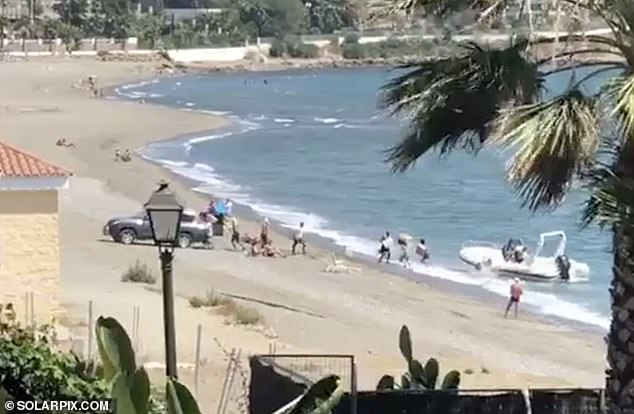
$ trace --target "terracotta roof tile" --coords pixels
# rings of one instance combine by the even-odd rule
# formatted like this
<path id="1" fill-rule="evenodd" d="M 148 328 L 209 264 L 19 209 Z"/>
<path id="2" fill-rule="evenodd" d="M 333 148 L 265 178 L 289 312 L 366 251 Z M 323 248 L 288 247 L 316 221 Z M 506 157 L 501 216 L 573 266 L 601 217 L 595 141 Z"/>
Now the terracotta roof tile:
<path id="1" fill-rule="evenodd" d="M 32 178 L 45 177 L 64 177 L 71 176 L 72 172 L 43 160 L 34 155 L 1 142 L 0 143 L 0 177 Z"/>

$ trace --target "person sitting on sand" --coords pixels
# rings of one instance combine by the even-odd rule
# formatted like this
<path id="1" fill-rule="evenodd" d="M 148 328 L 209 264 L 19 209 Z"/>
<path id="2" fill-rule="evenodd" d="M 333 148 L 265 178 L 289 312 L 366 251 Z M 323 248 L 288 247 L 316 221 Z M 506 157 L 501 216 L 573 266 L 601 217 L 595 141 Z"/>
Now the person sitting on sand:
<path id="1" fill-rule="evenodd" d="M 69 142 L 64 138 L 63 138 L 56 140 L 56 144 L 57 146 L 70 147 L 74 147 L 74 144 Z"/>
<path id="2" fill-rule="evenodd" d="M 272 246 L 272 240 L 268 240 L 268 241 L 263 247 L 262 252 L 263 256 L 268 257 L 274 258 L 275 257 L 280 257 L 285 258 L 286 256 L 279 250 Z"/>
<path id="3" fill-rule="evenodd" d="M 122 161 L 126 162 L 130 162 L 132 158 L 130 150 L 126 148 L 120 158 Z"/>
<path id="4" fill-rule="evenodd" d="M 248 252 L 247 253 L 248 256 L 254 257 L 259 255 L 260 254 L 259 247 L 258 247 L 260 243 L 259 239 L 257 237 L 253 237 L 246 235 L 244 238 L 244 242 L 250 246 L 250 248 Z"/>
<path id="5" fill-rule="evenodd" d="M 304 222 L 300 222 L 299 227 L 295 233 L 293 235 L 293 241 L 291 251 L 294 256 L 296 253 L 296 249 L 298 245 L 301 245 L 302 249 L 302 255 L 306 254 L 306 244 L 304 240 Z"/>

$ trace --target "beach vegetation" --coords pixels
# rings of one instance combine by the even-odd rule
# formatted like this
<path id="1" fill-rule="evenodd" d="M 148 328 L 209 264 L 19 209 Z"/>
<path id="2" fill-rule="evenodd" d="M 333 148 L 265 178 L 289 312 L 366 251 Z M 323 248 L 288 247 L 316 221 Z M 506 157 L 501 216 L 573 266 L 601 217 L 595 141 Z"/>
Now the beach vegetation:
<path id="1" fill-rule="evenodd" d="M 234 323 L 240 325 L 255 325 L 263 323 L 264 318 L 256 309 L 238 304 L 235 300 L 228 296 L 222 294 L 216 293 L 214 289 L 210 289 L 204 296 L 191 296 L 188 300 L 191 307 L 196 308 L 215 308 L 221 314 L 227 317 L 229 323 Z"/>
<path id="2" fill-rule="evenodd" d="M 102 369 L 99 365 L 92 362 L 83 360 L 71 352 L 66 353 L 55 350 L 54 345 L 56 341 L 55 333 L 51 326 L 45 325 L 35 328 L 26 328 L 14 323 L 0 323 L 0 400 L 2 400 L 2 393 L 18 400 L 48 400 L 52 399 L 65 400 L 104 398 L 108 395 L 108 383 L 101 377 Z"/>
<path id="3" fill-rule="evenodd" d="M 451 44 L 443 46 L 436 42 L 428 40 L 390 38 L 385 41 L 361 44 L 353 41 L 344 42 L 342 45 L 342 56 L 346 59 L 364 59 L 369 58 L 376 59 L 380 58 L 383 59 L 406 58 L 424 57 L 441 54 L 447 55 L 452 48 Z"/>
<path id="4" fill-rule="evenodd" d="M 474 154 L 488 145 L 513 151 L 507 166 L 506 177 L 524 207 L 533 212 L 549 211 L 559 206 L 574 183 L 586 189 L 588 195 L 580 215 L 582 226 L 596 225 L 612 233 L 613 262 L 610 289 L 612 320 L 607 338 L 607 369 L 606 387 L 610 413 L 634 410 L 630 387 L 634 376 L 633 311 L 630 305 L 634 300 L 634 58 L 631 46 L 634 42 L 634 22 L 630 0 L 613 0 L 602 2 L 571 0 L 558 3 L 564 15 L 580 11 L 601 22 L 607 33 L 591 34 L 567 33 L 558 36 L 536 35 L 517 37 L 505 45 L 487 46 L 465 43 L 451 55 L 404 66 L 399 74 L 386 83 L 381 92 L 380 105 L 396 115 L 406 115 L 410 125 L 399 142 L 387 150 L 386 159 L 395 173 L 405 171 L 426 153 L 436 151 L 443 157 L 459 149 Z M 448 8 L 470 8 L 486 20 L 486 14 L 504 13 L 505 3 L 473 1 L 450 2 L 439 8 L 439 1 L 392 1 L 392 6 L 405 12 L 442 17 Z M 563 90 L 545 90 L 550 75 L 569 74 L 569 81 Z M 594 269 L 599 273 L 609 269 Z"/>
<path id="5" fill-rule="evenodd" d="M 285 57 L 311 59 L 318 58 L 320 55 L 320 48 L 315 45 L 303 43 L 301 39 L 298 36 L 290 35 L 285 37 L 282 39 L 275 39 L 272 43 L 269 53 L 270 57 L 276 57 L 280 58 Z"/>
<path id="6" fill-rule="evenodd" d="M 452 370 L 446 374 L 439 384 L 439 362 L 434 358 L 429 358 L 424 366 L 419 360 L 415 359 L 413 355 L 413 349 L 410 331 L 406 325 L 403 325 L 399 333 L 399 349 L 407 365 L 407 372 L 402 375 L 400 384 L 397 384 L 394 377 L 390 375 L 384 375 L 379 381 L 377 385 L 377 390 L 412 389 L 420 389 L 433 390 L 437 389 L 446 390 L 453 390 L 458 389 L 460 382 L 460 372 L 456 370 Z"/>
<path id="7" fill-rule="evenodd" d="M 206 307 L 214 307 L 227 305 L 233 301 L 231 298 L 221 294 L 216 293 L 214 289 L 209 289 L 203 297 L 195 296 L 191 296 L 189 299 L 190 306 L 195 308 Z"/>
<path id="8" fill-rule="evenodd" d="M 122 282 L 138 283 L 149 284 L 156 284 L 156 278 L 151 269 L 147 265 L 136 260 L 134 264 L 128 267 L 128 268 L 123 274 L 121 278 Z"/>
<path id="9" fill-rule="evenodd" d="M 235 304 L 232 309 L 233 319 L 236 324 L 241 325 L 257 325 L 263 323 L 263 317 L 255 308 L 243 306 Z"/>
<path id="10" fill-rule="evenodd" d="M 166 378 L 165 388 L 161 391 L 150 383 L 149 377 L 143 366 L 138 366 L 129 335 L 116 319 L 109 317 L 99 317 L 96 322 L 95 331 L 100 362 L 96 363 L 84 361 L 72 354 L 57 350 L 48 328 L 23 329 L 16 325 L 2 325 L 0 332 L 0 404 L 5 407 L 5 401 L 52 400 L 68 400 L 110 398 L 116 401 L 117 411 L 128 414 L 170 413 L 201 414 L 198 403 L 186 386 L 172 378 Z M 339 403 L 344 391 L 339 377 L 332 375 L 323 378 L 312 385 L 294 405 L 289 407 L 288 414 L 313 414 L 329 412 Z"/>

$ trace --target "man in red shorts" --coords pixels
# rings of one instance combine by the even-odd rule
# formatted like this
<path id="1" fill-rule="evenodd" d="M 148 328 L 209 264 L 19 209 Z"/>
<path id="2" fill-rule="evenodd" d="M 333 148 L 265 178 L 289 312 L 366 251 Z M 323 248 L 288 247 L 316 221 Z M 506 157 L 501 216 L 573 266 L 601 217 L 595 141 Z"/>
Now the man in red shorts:
<path id="1" fill-rule="evenodd" d="M 523 289 L 519 278 L 515 278 L 510 288 L 510 296 L 505 312 L 504 317 L 506 318 L 511 307 L 514 306 L 514 314 L 517 319 L 518 313 L 518 307 L 521 296 L 523 293 Z"/>

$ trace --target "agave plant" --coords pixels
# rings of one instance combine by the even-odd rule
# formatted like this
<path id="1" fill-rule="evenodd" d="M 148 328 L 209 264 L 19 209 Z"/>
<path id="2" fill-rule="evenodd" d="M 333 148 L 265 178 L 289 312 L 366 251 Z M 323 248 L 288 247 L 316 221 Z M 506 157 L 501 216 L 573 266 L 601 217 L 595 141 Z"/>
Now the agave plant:
<path id="1" fill-rule="evenodd" d="M 439 389 L 446 390 L 451 390 L 459 388 L 460 378 L 460 372 L 453 370 L 446 374 L 442 382 L 438 384 L 439 370 L 439 362 L 434 358 L 429 358 L 424 366 L 416 359 L 413 358 L 413 350 L 410 332 L 407 326 L 403 325 L 399 334 L 399 347 L 408 367 L 408 372 L 402 375 L 400 386 L 396 383 L 394 377 L 385 374 L 379 381 L 377 385 L 377 390 L 410 389 L 418 389 L 435 390 L 439 385 Z"/>
<path id="2" fill-rule="evenodd" d="M 631 389 L 634 378 L 634 325 L 631 321 L 634 316 L 634 197 L 634 11 L 631 0 L 557 0 L 557 6 L 565 13 L 579 11 L 603 23 L 604 29 L 590 32 L 532 36 L 525 39 L 513 39 L 505 48 L 467 44 L 458 54 L 401 68 L 404 72 L 384 86 L 380 103 L 397 115 L 408 115 L 409 127 L 401 142 L 389 149 L 387 160 L 394 171 L 405 171 L 422 155 L 435 149 L 445 156 L 457 148 L 475 152 L 487 144 L 510 148 L 515 151 L 508 165 L 507 178 L 527 208 L 534 212 L 559 206 L 574 179 L 586 185 L 590 193 L 581 216 L 583 225 L 596 223 L 612 232 L 613 260 L 611 294 L 612 321 L 608 338 L 607 360 L 610 367 L 606 383 L 610 412 L 634 411 L 634 400 Z M 573 75 L 568 86 L 562 93 L 546 94 L 544 83 L 551 74 L 567 72 Z M 481 1 L 461 0 L 462 5 L 483 11 Z M 420 3 L 442 3 L 442 0 L 425 0 Z M 544 48 L 553 52 L 550 56 L 544 56 Z"/>

